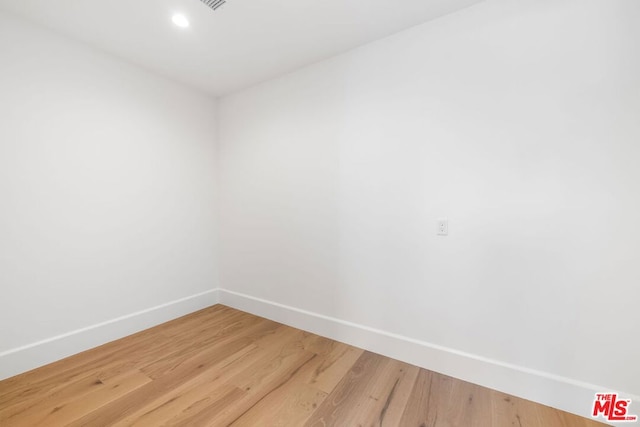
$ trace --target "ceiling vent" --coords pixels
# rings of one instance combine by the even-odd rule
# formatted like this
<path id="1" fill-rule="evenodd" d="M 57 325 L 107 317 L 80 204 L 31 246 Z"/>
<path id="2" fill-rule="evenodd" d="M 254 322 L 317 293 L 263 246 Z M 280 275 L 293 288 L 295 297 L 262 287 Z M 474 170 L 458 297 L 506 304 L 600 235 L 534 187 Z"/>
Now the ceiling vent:
<path id="1" fill-rule="evenodd" d="M 214 11 L 216 10 L 220 7 L 226 3 L 226 0 L 200 0 Z"/>

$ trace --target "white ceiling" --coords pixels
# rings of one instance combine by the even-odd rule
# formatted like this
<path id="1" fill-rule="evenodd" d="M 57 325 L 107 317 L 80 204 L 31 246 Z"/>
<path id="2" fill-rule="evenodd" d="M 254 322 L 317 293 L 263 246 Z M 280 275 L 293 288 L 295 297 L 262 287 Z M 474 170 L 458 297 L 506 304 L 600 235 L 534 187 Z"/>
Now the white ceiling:
<path id="1" fill-rule="evenodd" d="M 0 0 L 0 7 L 21 16 L 166 76 L 217 95 L 229 93 L 345 51 L 355 47 L 474 4 L 482 0 L 230 0 L 215 12 L 198 0 Z M 189 29 L 180 29 L 172 24 L 171 17 L 176 12 L 184 13 L 192 23 Z"/>

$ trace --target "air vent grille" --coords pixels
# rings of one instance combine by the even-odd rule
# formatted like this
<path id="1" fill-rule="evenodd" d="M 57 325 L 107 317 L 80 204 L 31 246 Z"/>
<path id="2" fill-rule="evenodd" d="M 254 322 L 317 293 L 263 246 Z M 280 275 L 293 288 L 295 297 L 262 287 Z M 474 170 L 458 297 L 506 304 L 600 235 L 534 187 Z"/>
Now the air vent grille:
<path id="1" fill-rule="evenodd" d="M 226 0 L 201 0 L 202 2 L 215 11 L 216 10 L 221 6 L 225 4 L 226 2 Z"/>

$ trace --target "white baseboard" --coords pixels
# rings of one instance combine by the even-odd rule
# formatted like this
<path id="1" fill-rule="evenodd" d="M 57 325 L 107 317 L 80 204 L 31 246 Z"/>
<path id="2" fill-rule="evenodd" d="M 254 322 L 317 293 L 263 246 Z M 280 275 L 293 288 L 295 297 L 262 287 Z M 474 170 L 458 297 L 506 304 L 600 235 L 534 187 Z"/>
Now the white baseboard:
<path id="1" fill-rule="evenodd" d="M 0 353 L 0 380 L 16 375 L 193 312 L 219 303 L 282 323 L 450 376 L 582 416 L 590 418 L 594 394 L 598 392 L 616 392 L 607 388 L 463 352 L 400 335 L 266 300 L 222 289 L 214 289 L 54 337 L 25 346 Z M 627 393 L 618 392 L 624 397 L 640 403 L 640 397 Z M 635 403 L 632 408 L 637 412 Z"/>
<path id="2" fill-rule="evenodd" d="M 0 353 L 0 380 L 5 379 L 64 358 L 157 325 L 218 303 L 218 290 L 216 289 L 173 301 L 80 329 L 24 346 Z"/>
<path id="3" fill-rule="evenodd" d="M 231 291 L 219 289 L 219 300 L 221 304 L 358 347 L 437 372 L 585 417 L 590 418 L 595 393 L 616 391 L 610 389 L 531 369 L 486 358 L 339 319 Z M 640 398 L 627 393 L 619 393 L 626 398 L 632 399 L 639 404 L 631 405 L 636 413 L 640 403 Z"/>

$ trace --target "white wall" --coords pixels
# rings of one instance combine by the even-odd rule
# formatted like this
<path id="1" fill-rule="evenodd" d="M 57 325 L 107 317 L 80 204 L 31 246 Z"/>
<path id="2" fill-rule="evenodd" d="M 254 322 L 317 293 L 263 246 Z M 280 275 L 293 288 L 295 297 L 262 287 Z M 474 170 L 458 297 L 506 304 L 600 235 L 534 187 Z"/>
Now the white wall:
<path id="1" fill-rule="evenodd" d="M 596 385 L 640 395 L 640 309 L 640 49 L 640 2 L 633 0 L 553 0 L 513 2 L 498 0 L 483 3 L 220 100 L 221 280 L 227 290 L 284 305 L 496 361 L 512 368 L 575 384 Z M 450 218 L 450 236 L 437 237 L 434 226 L 438 217 Z"/>
<path id="2" fill-rule="evenodd" d="M 218 285 L 215 246 L 215 169 L 216 101 L 52 33 L 2 14 L 0 18 L 0 377 L 5 377 L 215 302 L 210 291 Z M 159 311 L 99 330 L 87 331 L 75 341 L 28 347 L 35 343 L 164 304 Z"/>

